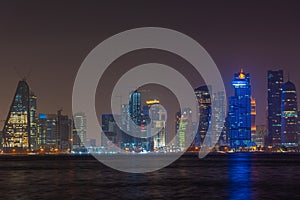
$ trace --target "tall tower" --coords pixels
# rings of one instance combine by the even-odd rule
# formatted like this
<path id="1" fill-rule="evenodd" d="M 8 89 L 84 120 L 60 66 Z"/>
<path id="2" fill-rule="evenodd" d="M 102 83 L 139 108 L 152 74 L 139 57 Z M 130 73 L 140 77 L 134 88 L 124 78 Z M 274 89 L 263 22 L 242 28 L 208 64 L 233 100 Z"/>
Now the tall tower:
<path id="1" fill-rule="evenodd" d="M 267 145 L 270 145 L 274 147 L 276 146 L 280 146 L 281 144 L 281 101 L 283 77 L 283 73 L 282 69 L 277 71 L 268 71 L 268 138 Z"/>
<path id="2" fill-rule="evenodd" d="M 19 81 L 17 88 L 4 125 L 3 130 L 3 135 L 2 144 L 4 152 L 25 152 L 30 150 L 30 110 L 30 90 L 28 85 L 25 80 L 21 80 L 23 81 Z"/>
<path id="3" fill-rule="evenodd" d="M 86 123 L 86 116 L 85 114 L 81 112 L 82 113 L 75 113 L 73 117 L 74 124 L 73 131 L 73 148 L 79 147 L 77 148 L 84 147 L 86 144 L 86 132 L 87 128 Z"/>
<path id="4" fill-rule="evenodd" d="M 131 118 L 136 125 L 140 125 L 141 107 L 141 93 L 137 91 L 135 91 L 130 95 L 129 104 L 129 114 Z"/>
<path id="5" fill-rule="evenodd" d="M 209 91 L 210 90 L 211 90 L 210 86 L 200 86 L 194 90 L 198 101 L 199 111 L 200 115 L 199 119 L 199 123 L 198 130 L 196 136 L 196 146 L 200 146 L 203 144 L 204 140 L 205 137 L 209 127 L 211 116 L 211 97 Z"/>
<path id="6" fill-rule="evenodd" d="M 253 98 L 251 98 L 251 136 L 253 143 L 254 141 L 255 136 L 256 138 L 256 100 Z"/>
<path id="7" fill-rule="evenodd" d="M 32 93 L 30 93 L 30 146 L 32 150 L 35 150 L 39 148 L 40 138 L 39 140 L 38 133 L 38 125 L 37 108 L 37 97 Z"/>
<path id="8" fill-rule="evenodd" d="M 247 147 L 247 146 L 251 140 L 251 93 L 250 74 L 245 74 L 242 70 L 234 75 L 234 80 L 232 81 L 232 85 L 235 90 L 235 95 L 229 98 L 229 104 L 229 126 L 230 144 L 231 148 L 237 149 Z"/>
<path id="9" fill-rule="evenodd" d="M 288 81 L 288 82 L 284 83 L 282 87 L 282 104 L 281 108 L 282 108 L 281 120 L 282 124 L 281 131 L 282 145 L 288 147 L 297 147 L 298 145 L 297 129 L 298 115 L 297 99 L 296 88 L 294 84 L 292 82 Z"/>

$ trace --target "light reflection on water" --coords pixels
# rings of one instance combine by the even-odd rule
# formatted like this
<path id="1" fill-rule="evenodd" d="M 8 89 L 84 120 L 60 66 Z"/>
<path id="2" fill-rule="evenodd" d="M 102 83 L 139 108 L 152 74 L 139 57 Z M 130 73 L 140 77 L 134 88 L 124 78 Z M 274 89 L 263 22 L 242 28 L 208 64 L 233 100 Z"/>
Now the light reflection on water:
<path id="1" fill-rule="evenodd" d="M 209 156 L 204 159 L 200 160 L 196 156 L 185 156 L 170 166 L 156 172 L 143 174 L 130 174 L 116 171 L 103 165 L 91 157 L 85 157 L 73 158 L 63 157 L 57 158 L 53 157 L 49 158 L 45 157 L 39 158 L 6 158 L 0 157 L 0 185 L 1 199 L 119 199 L 223 199 L 228 199 L 232 200 L 243 199 L 300 199 L 300 155 L 286 155 L 282 154 L 270 155 L 244 154 L 233 154 L 231 155 L 219 155 Z"/>
<path id="2" fill-rule="evenodd" d="M 252 154 L 247 154 L 237 153 L 239 154 L 231 155 L 229 158 L 229 167 L 228 165 L 229 173 L 229 198 L 230 200 L 251 199 L 251 175 L 252 171 L 251 168 L 251 164 Z"/>

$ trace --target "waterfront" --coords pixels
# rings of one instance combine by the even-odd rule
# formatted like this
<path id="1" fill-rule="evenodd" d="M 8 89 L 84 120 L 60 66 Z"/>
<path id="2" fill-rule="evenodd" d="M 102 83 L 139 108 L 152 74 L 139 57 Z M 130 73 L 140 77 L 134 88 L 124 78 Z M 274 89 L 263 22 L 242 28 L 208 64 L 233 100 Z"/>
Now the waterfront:
<path id="1" fill-rule="evenodd" d="M 300 185 L 300 154 L 259 154 L 237 153 L 236 154 L 210 155 L 200 161 L 196 155 L 185 155 L 168 167 L 152 173 L 140 174 L 131 174 L 116 171 L 105 166 L 89 156 L 0 156 L 0 179 L 2 199 L 169 199 L 173 198 L 180 199 L 281 199 L 300 199 L 300 193 L 298 189 Z"/>

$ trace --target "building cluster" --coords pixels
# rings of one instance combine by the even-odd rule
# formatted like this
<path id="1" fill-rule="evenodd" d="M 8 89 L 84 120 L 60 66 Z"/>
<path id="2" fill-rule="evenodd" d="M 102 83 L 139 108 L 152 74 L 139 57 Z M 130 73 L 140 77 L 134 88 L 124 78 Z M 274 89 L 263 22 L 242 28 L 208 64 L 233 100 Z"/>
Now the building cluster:
<path id="1" fill-rule="evenodd" d="M 107 148 L 117 146 L 123 150 L 132 152 L 153 151 L 181 151 L 185 150 L 196 151 L 204 147 L 225 150 L 232 149 L 237 151 L 244 150 L 266 150 L 271 151 L 298 150 L 300 127 L 299 113 L 297 103 L 296 87 L 290 80 L 284 82 L 282 70 L 274 71 L 268 71 L 267 75 L 268 81 L 268 90 L 267 125 L 256 125 L 256 100 L 252 97 L 250 75 L 242 70 L 234 75 L 232 86 L 235 94 L 228 98 L 228 107 L 226 107 L 226 97 L 224 92 L 214 92 L 210 86 L 202 86 L 195 88 L 195 94 L 198 101 L 199 115 L 199 123 L 192 122 L 192 111 L 189 107 L 175 114 L 175 137 L 168 141 L 167 112 L 163 109 L 158 99 L 147 100 L 142 106 L 140 91 L 134 91 L 129 96 L 129 104 L 121 104 L 121 113 L 117 115 L 109 114 L 101 115 L 102 126 L 101 143 L 96 145 L 96 139 L 87 138 L 87 119 L 84 113 L 77 113 L 71 118 L 62 114 L 62 109 L 53 114 L 37 113 L 37 97 L 33 94 L 25 80 L 19 82 L 11 105 L 1 133 L 1 150 L 5 153 L 47 152 L 64 153 L 99 146 Z M 192 138 L 187 132 L 195 133 Z M 209 128 L 214 134 L 207 134 Z M 130 134 L 135 132 L 138 136 Z M 211 117 L 213 112 L 215 116 Z"/>
<path id="2" fill-rule="evenodd" d="M 300 120 L 297 102 L 296 86 L 290 80 L 284 82 L 282 70 L 274 71 L 268 71 L 267 75 L 268 81 L 268 95 L 267 99 L 268 103 L 267 112 L 267 125 L 256 125 L 256 101 L 251 94 L 251 88 L 250 75 L 242 70 L 235 74 L 232 83 L 234 90 L 234 95 L 228 98 L 228 111 L 226 114 L 226 121 L 222 126 L 223 130 L 217 130 L 220 134 L 218 145 L 235 150 L 258 150 L 273 151 L 298 150 L 300 127 Z M 224 99 L 215 94 L 210 98 L 208 87 L 204 86 L 197 89 L 196 93 L 199 98 L 200 112 L 200 120 L 198 138 L 202 141 L 205 136 L 207 130 L 210 123 L 211 107 L 211 99 L 215 100 L 215 98 L 220 99 L 220 104 L 214 103 L 214 109 L 219 109 L 218 114 L 225 115 L 224 107 L 219 105 L 225 105 Z M 219 116 L 215 116 L 214 119 L 217 120 Z"/>
<path id="3" fill-rule="evenodd" d="M 48 152 L 65 153 L 70 152 L 71 149 L 83 146 L 86 139 L 86 118 L 83 113 L 79 113 L 74 116 L 74 120 L 70 119 L 67 115 L 63 115 L 61 109 L 54 114 L 37 114 L 37 98 L 30 89 L 26 81 L 24 80 L 19 82 L 11 105 L 1 133 L 1 150 L 5 153 L 24 153 L 35 152 L 44 153 Z M 83 127 L 77 127 L 75 130 L 73 120 L 77 121 Z"/>

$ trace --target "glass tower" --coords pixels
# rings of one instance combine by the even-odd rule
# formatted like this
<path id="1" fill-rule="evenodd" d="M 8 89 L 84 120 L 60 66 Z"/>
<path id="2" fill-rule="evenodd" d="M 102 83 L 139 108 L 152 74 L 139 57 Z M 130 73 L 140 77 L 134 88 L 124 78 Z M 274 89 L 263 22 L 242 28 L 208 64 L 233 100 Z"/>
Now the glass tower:
<path id="1" fill-rule="evenodd" d="M 282 85 L 282 104 L 281 108 L 282 108 L 281 120 L 282 124 L 281 131 L 282 145 L 288 147 L 298 147 L 297 128 L 298 114 L 297 99 L 296 88 L 294 84 L 289 81 Z"/>
<path id="2" fill-rule="evenodd" d="M 244 148 L 251 142 L 251 92 L 250 75 L 245 73 L 241 69 L 240 73 L 236 73 L 232 82 L 232 86 L 233 86 L 235 91 L 234 96 L 229 98 L 229 126 L 230 146 L 235 149 Z"/>
<path id="3" fill-rule="evenodd" d="M 273 146 L 280 146 L 281 144 L 281 101 L 283 77 L 283 73 L 282 69 L 277 71 L 268 71 L 268 138 L 267 145 Z"/>
<path id="4" fill-rule="evenodd" d="M 16 92 L 9 110 L 9 112 L 4 125 L 3 130 L 3 135 L 2 144 L 4 152 L 25 152 L 30 150 L 30 118 L 31 120 L 30 113 L 30 93 L 29 87 L 25 80 L 21 80 L 23 81 L 19 81 Z"/>

